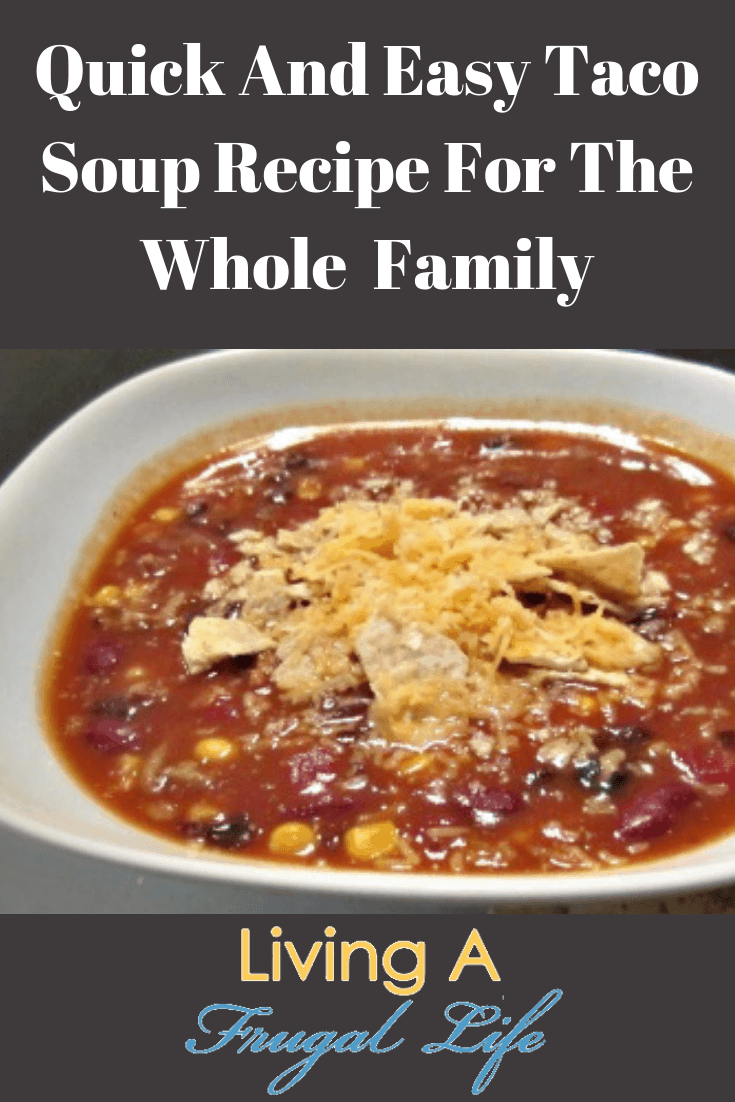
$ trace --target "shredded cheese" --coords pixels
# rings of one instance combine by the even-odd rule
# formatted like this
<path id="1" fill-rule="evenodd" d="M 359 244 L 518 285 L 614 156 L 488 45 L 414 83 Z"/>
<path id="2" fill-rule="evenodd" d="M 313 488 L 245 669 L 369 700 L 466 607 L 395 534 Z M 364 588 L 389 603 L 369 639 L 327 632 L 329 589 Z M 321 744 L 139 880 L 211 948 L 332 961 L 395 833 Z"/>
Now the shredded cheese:
<path id="1" fill-rule="evenodd" d="M 226 574 L 211 581 L 204 592 L 212 602 L 207 617 L 194 619 L 184 645 L 190 670 L 212 664 L 211 623 L 231 603 L 240 603 L 240 622 L 252 629 L 259 650 L 267 639 L 278 660 L 272 679 L 294 701 L 314 701 L 326 692 L 347 689 L 368 680 L 376 697 L 372 715 L 386 739 L 421 744 L 465 733 L 469 720 L 518 709 L 531 684 L 508 676 L 507 667 L 528 666 L 551 679 L 565 676 L 603 683 L 622 683 L 631 672 L 656 663 L 660 650 L 612 615 L 619 601 L 633 602 L 644 591 L 643 552 L 638 544 L 600 547 L 589 534 L 565 529 L 557 518 L 558 508 L 541 511 L 515 506 L 476 514 L 445 498 L 405 498 L 382 503 L 353 499 L 322 510 L 314 520 L 268 538 L 250 529 L 231 536 L 244 558 Z M 206 636 L 208 652 L 199 654 L 195 641 Z M 529 594 L 541 595 L 540 604 L 528 607 Z M 196 619 L 211 621 L 205 634 Z M 570 602 L 558 607 L 560 593 Z M 543 595 L 553 598 L 547 611 Z"/>

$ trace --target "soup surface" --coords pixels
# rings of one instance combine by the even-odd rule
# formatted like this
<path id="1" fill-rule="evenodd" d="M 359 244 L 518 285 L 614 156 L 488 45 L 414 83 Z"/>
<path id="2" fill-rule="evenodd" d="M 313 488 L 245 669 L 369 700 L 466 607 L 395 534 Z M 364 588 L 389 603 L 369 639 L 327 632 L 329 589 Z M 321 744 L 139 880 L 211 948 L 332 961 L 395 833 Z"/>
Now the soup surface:
<path id="1" fill-rule="evenodd" d="M 594 870 L 658 856 L 708 841 L 735 827 L 735 484 L 724 473 L 663 446 L 620 433 L 498 423 L 498 427 L 396 426 L 317 433 L 294 446 L 242 446 L 204 459 L 157 490 L 130 515 L 96 566 L 57 640 L 44 687 L 52 737 L 76 776 L 102 803 L 131 821 L 190 846 L 312 864 L 399 870 L 467 872 Z"/>

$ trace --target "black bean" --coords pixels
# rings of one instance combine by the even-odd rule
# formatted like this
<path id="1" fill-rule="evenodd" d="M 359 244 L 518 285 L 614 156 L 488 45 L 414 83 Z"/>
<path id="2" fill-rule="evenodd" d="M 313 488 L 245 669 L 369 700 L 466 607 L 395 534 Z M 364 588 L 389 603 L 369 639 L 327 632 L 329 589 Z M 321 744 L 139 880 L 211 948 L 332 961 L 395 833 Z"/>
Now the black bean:
<path id="1" fill-rule="evenodd" d="M 243 601 L 232 601 L 225 606 L 222 612 L 223 619 L 237 619 L 242 609 L 243 605 Z"/>
<path id="2" fill-rule="evenodd" d="M 721 532 L 722 536 L 732 542 L 735 542 L 735 521 L 734 521 L 722 527 Z"/>
<path id="3" fill-rule="evenodd" d="M 208 503 L 201 501 L 196 501 L 187 504 L 184 510 L 184 514 L 187 520 L 198 523 L 203 523 L 205 515 L 208 511 L 209 507 Z"/>
<path id="4" fill-rule="evenodd" d="M 604 773 L 599 759 L 591 758 L 575 765 L 576 778 L 582 786 L 592 791 L 608 793 L 616 790 L 623 786 L 629 778 L 626 769 L 617 769 L 610 773 Z"/>
<path id="5" fill-rule="evenodd" d="M 139 705 L 128 697 L 120 696 L 102 698 L 94 703 L 91 710 L 93 715 L 119 719 L 128 719 L 135 715 L 138 710 Z"/>
<path id="6" fill-rule="evenodd" d="M 546 604 L 548 598 L 546 593 L 535 593 L 529 592 L 519 594 L 519 599 L 523 606 L 529 609 L 538 607 Z"/>
<path id="7" fill-rule="evenodd" d="M 321 702 L 321 709 L 333 715 L 342 715 L 351 714 L 356 709 L 366 709 L 375 697 L 367 682 L 358 686 L 354 690 L 334 695 L 325 696 Z"/>
<path id="8" fill-rule="evenodd" d="M 601 791 L 609 793 L 617 790 L 627 783 L 629 779 L 629 775 L 627 771 L 623 769 L 618 769 L 604 777 L 600 782 L 599 787 Z"/>
<path id="9" fill-rule="evenodd" d="M 239 673 L 246 672 L 254 668 L 257 662 L 258 655 L 239 655 L 228 659 L 220 665 L 220 669 L 228 669 L 235 673 Z"/>
<path id="10" fill-rule="evenodd" d="M 207 603 L 197 596 L 188 599 L 184 608 L 179 615 L 180 625 L 187 630 L 190 624 L 193 619 L 204 614 L 207 608 Z"/>
<path id="11" fill-rule="evenodd" d="M 639 610 L 626 621 L 630 626 L 639 626 L 663 616 L 663 612 L 658 606 L 649 606 Z"/>
<path id="12" fill-rule="evenodd" d="M 478 453 L 482 456 L 501 450 L 509 446 L 513 442 L 511 437 L 507 436 L 499 436 L 486 439 L 481 443 Z"/>
<path id="13" fill-rule="evenodd" d="M 293 498 L 293 492 L 289 490 L 279 488 L 266 491 L 264 497 L 274 505 L 284 505 Z"/>
<path id="14" fill-rule="evenodd" d="M 611 746 L 632 747 L 641 745 L 653 739 L 653 732 L 647 727 L 640 725 L 624 725 L 615 727 L 604 727 L 595 735 L 594 740 L 598 748 L 605 749 Z"/>
<path id="15" fill-rule="evenodd" d="M 717 737 L 721 744 L 728 749 L 735 748 L 735 730 L 728 729 L 717 733 Z"/>
<path id="16" fill-rule="evenodd" d="M 368 712 L 373 696 L 368 684 L 356 688 L 353 692 L 324 697 L 321 702 L 320 724 L 329 734 L 338 739 L 353 739 L 367 731 L 369 725 Z"/>
<path id="17" fill-rule="evenodd" d="M 575 770 L 576 778 L 583 787 L 596 790 L 600 788 L 599 781 L 601 770 L 601 765 L 599 759 L 595 758 L 591 758 L 575 764 Z"/>
<path id="18" fill-rule="evenodd" d="M 302 453 L 298 452 L 290 452 L 285 456 L 284 463 L 286 470 L 291 471 L 309 469 L 315 466 L 314 460 Z"/>
<path id="19" fill-rule="evenodd" d="M 330 711 L 329 721 L 352 721 L 364 719 L 370 704 L 370 698 L 361 699 L 357 698 L 356 699 L 337 705 Z"/>
<path id="20" fill-rule="evenodd" d="M 222 815 L 211 821 L 200 825 L 200 832 L 198 836 L 203 838 L 206 842 L 225 849 L 242 848 L 248 845 L 252 840 L 257 832 L 247 814 L 239 814 L 230 816 Z"/>
<path id="21" fill-rule="evenodd" d="M 283 486 L 289 483 L 291 477 L 289 472 L 285 469 L 281 469 L 272 472 L 268 475 L 267 480 L 268 484 L 272 486 Z"/>
<path id="22" fill-rule="evenodd" d="M 557 775 L 554 771 L 546 769 L 540 769 L 528 773 L 524 778 L 524 782 L 527 787 L 538 787 L 543 785 Z"/>
<path id="23" fill-rule="evenodd" d="M 658 640 L 670 628 L 672 621 L 677 616 L 672 610 L 653 606 L 649 606 L 623 619 L 644 638 L 654 641 Z"/>

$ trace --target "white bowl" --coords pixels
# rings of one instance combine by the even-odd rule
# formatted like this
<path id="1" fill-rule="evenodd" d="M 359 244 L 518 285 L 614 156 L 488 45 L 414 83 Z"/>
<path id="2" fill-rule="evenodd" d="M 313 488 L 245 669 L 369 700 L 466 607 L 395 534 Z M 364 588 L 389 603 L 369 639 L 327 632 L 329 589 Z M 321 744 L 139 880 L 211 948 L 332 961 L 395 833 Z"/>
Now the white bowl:
<path id="1" fill-rule="evenodd" d="M 231 350 L 196 356 L 146 373 L 105 394 L 70 419 L 43 442 L 0 488 L 0 583 L 3 629 L 0 639 L 0 762 L 0 821 L 45 841 L 107 860 L 185 876 L 286 888 L 500 903 L 583 900 L 692 891 L 735 880 L 735 835 L 679 856 L 603 873 L 508 875 L 399 874 L 292 867 L 274 863 L 197 854 L 125 823 L 99 806 L 66 773 L 47 742 L 37 716 L 38 668 L 57 610 L 81 548 L 109 498 L 132 470 L 191 434 L 272 407 L 292 407 L 286 420 L 304 424 L 314 417 L 295 408 L 300 403 L 333 404 L 333 420 L 360 419 L 350 415 L 368 401 L 383 418 L 389 409 L 404 417 L 409 410 L 465 413 L 481 403 L 497 405 L 540 398 L 563 404 L 584 401 L 620 403 L 685 418 L 708 431 L 735 435 L 735 378 L 714 369 L 639 353 L 598 350 L 512 350 L 445 351 L 325 350 Z M 443 404 L 427 401 L 433 396 L 444 396 Z"/>

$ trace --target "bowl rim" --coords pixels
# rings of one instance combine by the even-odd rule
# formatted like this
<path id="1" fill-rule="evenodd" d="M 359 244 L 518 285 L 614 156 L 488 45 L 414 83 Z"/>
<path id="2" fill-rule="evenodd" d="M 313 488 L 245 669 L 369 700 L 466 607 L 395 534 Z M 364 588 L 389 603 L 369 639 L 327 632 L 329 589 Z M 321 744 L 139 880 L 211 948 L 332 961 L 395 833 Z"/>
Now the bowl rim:
<path id="1" fill-rule="evenodd" d="M 153 852 L 128 844 L 102 840 L 44 822 L 4 804 L 0 790 L 0 824 L 42 842 L 99 860 L 190 879 L 237 883 L 247 886 L 313 893 L 352 893 L 363 896 L 466 901 L 471 900 L 502 904 L 600 901 L 707 890 L 735 879 L 735 854 L 696 864 L 668 864 L 657 867 L 656 861 L 638 863 L 622 871 L 617 866 L 602 871 L 566 873 L 411 873 L 303 866 L 252 858 L 214 856 L 198 852 Z M 226 349 L 188 355 L 143 371 L 111 388 L 78 409 L 41 440 L 0 485 L 0 511 L 45 462 L 49 454 L 92 418 L 113 408 L 121 396 L 135 396 L 162 378 L 200 370 L 214 363 L 269 354 L 323 352 L 331 356 L 356 352 L 429 355 L 446 353 L 503 355 L 502 367 L 512 368 L 514 360 L 535 352 L 550 362 L 587 361 L 611 356 L 629 368 L 640 367 L 642 357 L 652 367 L 721 380 L 725 372 L 714 366 L 640 350 L 586 349 L 323 349 Z M 102 810 L 134 834 L 164 842 L 160 837 L 137 827 L 106 807 Z M 83 790 L 55 754 L 55 765 Z M 682 856 L 701 852 L 706 846 L 686 851 Z M 49 742 L 38 721 L 38 736 Z M 82 533 L 78 542 L 81 547 L 88 533 Z M 84 796 L 101 806 L 88 792 Z"/>

